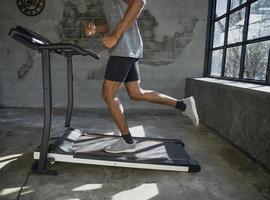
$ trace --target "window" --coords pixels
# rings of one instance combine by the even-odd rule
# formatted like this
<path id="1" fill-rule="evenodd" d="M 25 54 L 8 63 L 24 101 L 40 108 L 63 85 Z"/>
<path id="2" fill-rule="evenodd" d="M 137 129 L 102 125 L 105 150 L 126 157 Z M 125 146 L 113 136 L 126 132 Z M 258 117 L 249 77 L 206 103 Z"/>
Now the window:
<path id="1" fill-rule="evenodd" d="M 208 34 L 205 66 L 207 70 L 206 75 L 212 77 L 265 84 L 270 85 L 270 0 L 210 0 L 208 26 Z"/>

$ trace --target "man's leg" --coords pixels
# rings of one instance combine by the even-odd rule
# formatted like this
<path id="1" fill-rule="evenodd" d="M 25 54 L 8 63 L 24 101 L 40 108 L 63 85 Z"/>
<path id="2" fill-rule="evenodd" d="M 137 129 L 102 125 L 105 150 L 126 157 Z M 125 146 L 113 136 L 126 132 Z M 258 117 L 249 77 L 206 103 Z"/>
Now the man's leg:
<path id="1" fill-rule="evenodd" d="M 134 152 L 136 148 L 136 145 L 129 131 L 127 123 L 124 114 L 124 110 L 122 105 L 119 99 L 116 95 L 116 94 L 123 84 L 120 82 L 105 80 L 103 85 L 103 89 L 102 94 L 104 99 L 107 104 L 108 108 L 111 113 L 113 119 L 121 133 L 122 137 L 120 138 L 114 143 L 108 146 L 103 149 L 107 152 L 112 153 L 131 152 Z"/>
<path id="2" fill-rule="evenodd" d="M 140 81 L 129 81 L 131 82 L 126 82 L 125 85 L 127 89 L 127 91 L 131 99 L 137 101 L 144 101 L 148 102 L 161 104 L 166 105 L 173 107 L 174 107 L 180 110 L 188 117 L 192 120 L 193 124 L 197 126 L 199 124 L 199 120 L 196 108 L 195 102 L 193 97 L 190 97 L 182 100 L 178 100 L 169 96 L 153 91 L 149 90 L 143 90 L 140 85 Z"/>
<path id="3" fill-rule="evenodd" d="M 103 86 L 102 95 L 106 103 L 114 121 L 119 129 L 122 135 L 128 134 L 129 132 L 128 126 L 124 115 L 124 110 L 122 105 L 119 99 L 116 94 L 123 84 L 124 83 L 114 81 L 106 80 L 105 80 L 103 84 Z"/>
<path id="4" fill-rule="evenodd" d="M 126 82 L 125 85 L 127 89 L 128 94 L 131 99 L 137 101 L 144 101 L 148 102 L 161 104 L 166 105 L 173 107 L 176 107 L 176 105 L 180 101 L 172 97 L 150 90 L 143 90 L 140 85 L 140 81 L 132 81 L 130 82 Z"/>

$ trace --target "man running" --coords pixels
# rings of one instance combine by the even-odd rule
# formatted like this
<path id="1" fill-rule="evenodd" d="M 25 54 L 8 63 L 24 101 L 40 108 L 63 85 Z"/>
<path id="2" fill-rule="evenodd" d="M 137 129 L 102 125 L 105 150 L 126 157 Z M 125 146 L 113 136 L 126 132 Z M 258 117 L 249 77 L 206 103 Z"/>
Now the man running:
<path id="1" fill-rule="evenodd" d="M 146 3 L 145 0 L 101 0 L 107 22 L 107 24 L 101 25 L 96 25 L 93 23 L 88 23 L 85 27 L 85 34 L 88 36 L 92 36 L 97 32 L 105 34 L 104 35 L 101 40 L 103 47 L 109 49 L 110 55 L 105 74 L 102 94 L 114 121 L 121 132 L 122 137 L 120 137 L 118 141 L 105 148 L 106 152 L 114 153 L 129 152 L 134 152 L 136 148 L 136 143 L 131 136 L 125 116 L 123 107 L 117 95 L 120 88 L 124 85 L 130 98 L 136 101 L 143 101 L 171 106 L 178 109 L 193 122 L 195 126 L 199 126 L 199 121 L 194 98 L 190 97 L 182 100 L 178 100 L 163 94 L 154 91 L 142 89 L 140 83 L 140 76 L 138 62 L 143 55 L 143 44 L 137 22 L 137 19 Z"/>

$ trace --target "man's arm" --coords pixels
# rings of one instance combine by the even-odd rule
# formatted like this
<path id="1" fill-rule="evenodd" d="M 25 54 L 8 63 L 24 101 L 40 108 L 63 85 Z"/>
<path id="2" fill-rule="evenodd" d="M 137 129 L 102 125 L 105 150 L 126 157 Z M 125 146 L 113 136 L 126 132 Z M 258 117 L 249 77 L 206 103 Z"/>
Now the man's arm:
<path id="1" fill-rule="evenodd" d="M 137 19 L 146 3 L 146 1 L 144 0 L 129 0 L 129 4 L 127 9 L 122 19 L 119 23 L 116 28 L 111 35 L 106 36 L 102 38 L 102 42 L 103 46 L 107 48 L 111 48 L 114 47 L 123 34 L 127 31 L 134 22 Z"/>
<path id="2" fill-rule="evenodd" d="M 86 36 L 90 37 L 91 36 L 95 35 L 97 33 L 101 33 L 105 34 L 109 32 L 109 28 L 107 24 L 97 25 L 96 25 L 93 23 L 87 23 L 89 24 L 85 25 L 84 31 Z"/>
<path id="3" fill-rule="evenodd" d="M 100 33 L 104 33 L 104 34 L 109 32 L 109 28 L 107 24 L 104 24 L 100 25 L 95 25 L 96 27 L 96 32 Z"/>
<path id="4" fill-rule="evenodd" d="M 129 0 L 129 4 L 127 9 L 122 19 L 114 31 L 114 34 L 119 38 L 125 33 L 134 22 L 137 19 L 146 3 L 145 0 Z"/>

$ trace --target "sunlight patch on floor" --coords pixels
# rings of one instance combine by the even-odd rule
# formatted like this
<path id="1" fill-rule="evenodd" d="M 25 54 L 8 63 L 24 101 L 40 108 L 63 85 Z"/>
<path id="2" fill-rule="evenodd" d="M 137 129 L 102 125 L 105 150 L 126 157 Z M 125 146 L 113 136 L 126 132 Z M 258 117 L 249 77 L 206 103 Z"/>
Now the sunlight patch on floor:
<path id="1" fill-rule="evenodd" d="M 80 199 L 66 199 L 69 200 L 82 200 Z"/>
<path id="2" fill-rule="evenodd" d="M 112 200 L 127 200 L 125 199 L 134 200 L 132 199 L 136 200 L 140 199 L 141 200 L 148 200 L 158 195 L 159 193 L 158 189 L 157 184 L 153 183 L 146 183 L 148 184 L 143 184 L 133 189 L 125 191 L 123 191 L 112 196 Z"/>
<path id="3" fill-rule="evenodd" d="M 8 164 L 12 162 L 17 160 L 18 158 L 19 157 L 23 155 L 24 154 L 13 154 L 11 155 L 0 157 L 0 169 L 1 169 Z"/>
<path id="4" fill-rule="evenodd" d="M 98 189 L 102 188 L 102 184 L 87 184 L 83 185 L 73 189 L 72 191 L 85 191 Z"/>
<path id="5" fill-rule="evenodd" d="M 34 190 L 30 190 L 30 189 L 26 191 L 24 191 L 25 189 L 25 187 L 24 187 L 21 193 L 21 196 L 29 194 L 34 192 Z"/>
<path id="6" fill-rule="evenodd" d="M 10 194 L 19 192 L 20 188 L 21 187 L 15 187 L 13 188 L 6 188 L 1 190 L 0 192 L 0 196 L 3 196 L 10 195 Z M 27 186 L 22 189 L 24 190 L 30 189 L 30 186 Z M 31 189 L 30 191 L 32 191 Z"/>

